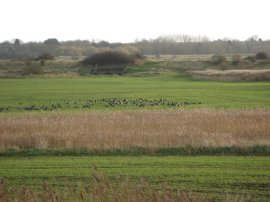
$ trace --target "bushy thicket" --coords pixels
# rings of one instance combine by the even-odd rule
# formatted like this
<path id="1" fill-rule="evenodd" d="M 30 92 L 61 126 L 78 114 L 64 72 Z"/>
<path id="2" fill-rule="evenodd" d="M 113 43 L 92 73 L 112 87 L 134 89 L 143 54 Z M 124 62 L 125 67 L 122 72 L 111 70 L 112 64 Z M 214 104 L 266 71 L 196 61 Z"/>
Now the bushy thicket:
<path id="1" fill-rule="evenodd" d="M 136 52 L 136 51 L 132 53 L 128 51 L 120 50 L 107 50 L 107 51 L 96 53 L 92 55 L 89 56 L 82 61 L 80 62 L 85 66 L 94 66 L 113 65 L 121 65 L 134 64 L 137 59 L 141 59 L 144 57 L 139 53 L 141 52 Z"/>
<path id="2" fill-rule="evenodd" d="M 231 65 L 235 66 L 239 66 L 241 63 L 241 56 L 239 55 L 233 55 L 232 58 Z"/>
<path id="3" fill-rule="evenodd" d="M 214 65 L 221 65 L 226 63 L 226 59 L 225 56 L 221 55 L 215 55 L 211 57 L 211 63 Z"/>
<path id="4" fill-rule="evenodd" d="M 104 65 L 110 65 L 115 64 L 119 65 L 122 64 L 126 64 L 133 63 L 133 61 L 131 57 L 127 54 L 122 52 L 112 51 L 105 51 L 107 52 L 102 52 L 91 55 L 83 60 L 82 63 L 82 64 L 86 66 L 89 65 L 94 66 L 99 65 L 97 66 Z"/>
<path id="5" fill-rule="evenodd" d="M 23 69 L 23 74 L 26 75 L 34 75 L 41 74 L 42 72 L 42 66 L 44 65 L 40 65 L 40 66 L 35 63 L 35 62 L 30 59 L 26 59 L 28 60 L 25 60 L 25 65 L 26 65 Z M 44 61 L 43 59 L 42 61 Z"/>
<path id="6" fill-rule="evenodd" d="M 258 52 L 255 57 L 257 60 L 265 60 L 269 58 L 269 55 L 267 53 L 263 52 Z"/>
<path id="7" fill-rule="evenodd" d="M 35 60 L 54 60 L 54 56 L 52 54 L 48 53 L 43 53 L 45 54 L 42 54 L 35 58 Z"/>
<path id="8" fill-rule="evenodd" d="M 248 56 L 243 59 L 246 60 L 247 60 L 251 62 L 255 62 L 256 60 L 255 56 L 251 55 L 253 56 Z"/>

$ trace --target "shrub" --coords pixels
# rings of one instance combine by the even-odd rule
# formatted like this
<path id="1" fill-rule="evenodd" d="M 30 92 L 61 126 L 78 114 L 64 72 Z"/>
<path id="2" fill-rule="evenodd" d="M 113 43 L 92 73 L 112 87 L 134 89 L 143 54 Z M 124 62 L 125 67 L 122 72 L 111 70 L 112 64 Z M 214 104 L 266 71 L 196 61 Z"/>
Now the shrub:
<path id="1" fill-rule="evenodd" d="M 42 69 L 41 66 L 39 66 L 32 62 L 34 61 L 30 60 L 27 60 L 26 59 L 25 64 L 26 65 L 23 70 L 23 74 L 27 75 L 36 74 L 40 74 L 42 73 Z"/>
<path id="2" fill-rule="evenodd" d="M 263 52 L 258 52 L 255 57 L 257 60 L 265 60 L 269 58 L 269 55 L 267 53 Z"/>
<path id="3" fill-rule="evenodd" d="M 244 60 L 248 60 L 252 62 L 255 62 L 256 60 L 255 56 L 248 56 L 244 58 Z"/>
<path id="4" fill-rule="evenodd" d="M 137 64 L 138 62 L 143 60 L 144 58 L 140 51 L 139 50 L 132 47 L 128 47 L 124 48 L 117 48 L 113 50 L 109 49 L 105 50 L 106 51 L 99 52 L 89 56 L 80 62 L 81 65 L 85 67 L 90 67 L 89 71 L 85 69 L 81 68 L 78 73 L 81 75 L 84 75 L 89 73 L 94 74 L 117 74 L 121 75 L 126 72 L 126 66 L 129 64 Z"/>
<path id="5" fill-rule="evenodd" d="M 54 56 L 49 53 L 45 53 L 40 55 L 34 60 L 38 60 L 36 61 L 41 60 L 54 60 Z"/>
<path id="6" fill-rule="evenodd" d="M 124 52 L 118 51 L 109 50 L 109 51 L 102 52 L 91 55 L 83 60 L 81 63 L 86 66 L 94 66 L 111 65 L 125 65 L 130 64 L 135 62 L 135 57 L 128 54 Z"/>
<path id="7" fill-rule="evenodd" d="M 41 60 L 40 61 L 40 66 L 45 66 L 45 60 L 43 59 Z"/>
<path id="8" fill-rule="evenodd" d="M 241 64 L 241 56 L 239 55 L 233 55 L 231 63 L 233 66 L 237 66 Z"/>
<path id="9" fill-rule="evenodd" d="M 226 58 L 222 55 L 215 55 L 211 57 L 211 63 L 215 65 L 222 65 L 226 63 Z"/>

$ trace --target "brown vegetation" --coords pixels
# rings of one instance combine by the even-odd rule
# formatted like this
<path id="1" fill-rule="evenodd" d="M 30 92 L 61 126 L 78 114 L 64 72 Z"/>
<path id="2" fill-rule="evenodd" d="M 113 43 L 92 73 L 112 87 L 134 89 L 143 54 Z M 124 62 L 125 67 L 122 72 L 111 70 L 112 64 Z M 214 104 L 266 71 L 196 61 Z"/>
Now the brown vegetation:
<path id="1" fill-rule="evenodd" d="M 147 55 L 146 58 L 147 61 L 155 61 L 153 62 L 162 61 L 168 61 L 170 62 L 181 61 L 181 62 L 186 61 L 190 62 L 191 61 L 209 61 L 211 59 L 212 55 L 213 54 L 207 54 L 203 55 L 159 55 L 158 59 L 157 56 L 158 55 Z"/>
<path id="2" fill-rule="evenodd" d="M 49 53 L 45 53 L 40 55 L 36 58 L 34 59 L 38 61 L 41 60 L 54 60 L 54 56 Z"/>
<path id="3" fill-rule="evenodd" d="M 236 66 L 240 66 L 241 62 L 241 56 L 236 54 L 237 55 L 233 55 L 232 58 L 231 65 Z"/>
<path id="4" fill-rule="evenodd" d="M 226 63 L 226 57 L 222 55 L 213 55 L 211 58 L 211 63 L 214 65 L 222 65 Z"/>
<path id="5" fill-rule="evenodd" d="M 36 65 L 36 63 L 34 63 L 30 58 L 29 60 L 25 60 L 25 65 L 26 65 L 23 69 L 22 75 L 35 75 L 40 74 L 42 73 L 42 69 L 41 66 L 43 65 Z M 42 61 L 44 61 L 43 59 Z"/>
<path id="6" fill-rule="evenodd" d="M 77 67 L 78 69 L 77 61 L 73 61 L 69 59 L 63 58 L 65 59 L 59 58 L 55 59 L 57 60 L 46 60 L 46 61 L 45 65 L 41 67 L 41 61 L 31 60 L 33 59 L 21 60 L 0 60 L 0 77 L 5 78 L 22 78 L 26 75 L 31 75 L 36 74 L 34 75 L 35 77 L 38 73 L 39 74 L 43 76 L 51 78 L 52 77 L 59 77 L 59 75 L 63 76 L 64 77 L 68 76 L 69 77 L 76 77 L 77 75 Z"/>
<path id="7" fill-rule="evenodd" d="M 246 57 L 243 59 L 251 62 L 255 62 L 256 60 L 255 56 L 251 55 Z"/>
<path id="8" fill-rule="evenodd" d="M 270 110 L 232 110 L 196 109 L 198 110 L 138 111 L 112 112 L 88 112 L 77 114 L 56 114 L 50 115 L 30 114 L 14 116 L 1 115 L 0 120 L 0 146 L 1 150 L 12 148 L 52 148 L 56 149 L 67 148 L 110 149 L 118 148 L 122 149 L 137 146 L 150 148 L 169 147 L 174 147 L 190 145 L 195 147 L 206 146 L 210 147 L 227 146 L 238 146 L 243 147 L 257 145 L 270 145 Z"/>
<path id="9" fill-rule="evenodd" d="M 220 71 L 222 70 L 207 69 L 209 70 L 195 71 L 188 71 L 189 74 L 196 78 L 210 80 L 215 80 L 234 81 L 269 81 L 270 79 L 270 70 L 268 69 L 262 69 L 252 70 L 248 69 L 238 70 L 228 70 Z"/>

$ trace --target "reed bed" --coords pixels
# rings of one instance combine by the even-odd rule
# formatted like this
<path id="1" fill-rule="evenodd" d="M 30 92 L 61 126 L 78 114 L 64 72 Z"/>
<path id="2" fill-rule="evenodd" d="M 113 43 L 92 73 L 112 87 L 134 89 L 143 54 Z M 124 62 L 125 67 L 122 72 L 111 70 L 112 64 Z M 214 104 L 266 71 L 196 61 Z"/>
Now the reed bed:
<path id="1" fill-rule="evenodd" d="M 81 149 L 81 148 L 102 150 L 103 149 L 123 149 L 131 147 L 159 148 L 164 147 L 179 147 L 189 145 L 195 147 L 213 147 L 234 146 L 247 147 L 257 145 L 270 145 L 270 110 L 257 109 L 253 110 L 232 110 L 202 109 L 186 110 L 182 110 L 134 111 L 118 111 L 100 112 L 96 111 L 68 114 L 49 114 L 45 115 L 41 113 L 14 116 L 6 115 L 0 116 L 0 149 L 4 150 L 13 148 L 18 149 Z"/>
<path id="2" fill-rule="evenodd" d="M 211 80 L 216 80 L 235 81 L 269 81 L 270 79 L 270 70 L 268 69 L 241 69 L 225 70 L 221 70 L 207 69 L 209 70 L 197 71 L 189 71 L 188 73 L 195 77 L 195 78 Z"/>

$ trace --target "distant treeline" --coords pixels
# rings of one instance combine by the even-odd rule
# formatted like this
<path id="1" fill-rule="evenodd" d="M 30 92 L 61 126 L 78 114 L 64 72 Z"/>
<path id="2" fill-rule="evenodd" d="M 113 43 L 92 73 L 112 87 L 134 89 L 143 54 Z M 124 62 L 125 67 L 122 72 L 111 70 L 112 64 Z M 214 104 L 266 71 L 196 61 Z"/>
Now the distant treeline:
<path id="1" fill-rule="evenodd" d="M 212 41 L 205 37 L 195 37 L 187 35 L 169 35 L 167 36 L 162 36 L 155 39 L 148 39 L 138 40 L 133 43 L 111 43 L 104 41 L 94 42 L 96 41 L 82 40 L 66 41 L 60 42 L 54 38 L 45 40 L 44 42 L 30 42 L 24 43 L 18 39 L 11 41 L 7 41 L 0 43 L 0 59 L 32 58 L 34 58 L 44 53 L 49 53 L 55 56 L 88 56 L 97 52 L 109 50 L 117 48 L 127 48 L 134 47 L 139 49 L 143 54 L 150 55 L 171 54 L 169 55 L 186 54 L 224 54 L 247 53 L 270 52 L 270 40 L 263 40 L 254 35 L 245 41 L 241 41 L 233 39 L 223 39 Z"/>
<path id="2" fill-rule="evenodd" d="M 210 40 L 206 37 L 194 37 L 187 35 L 171 35 L 167 36 L 162 36 L 156 39 L 150 40 L 144 40 L 138 41 L 133 45 L 142 50 L 143 54 L 156 54 L 154 55 L 163 54 L 168 54 L 172 55 L 183 54 L 230 54 L 249 53 L 266 52 L 270 52 L 270 40 L 264 41 L 256 36 L 253 36 L 248 39 L 244 41 L 240 41 L 235 39 L 221 39 L 213 41 Z"/>

